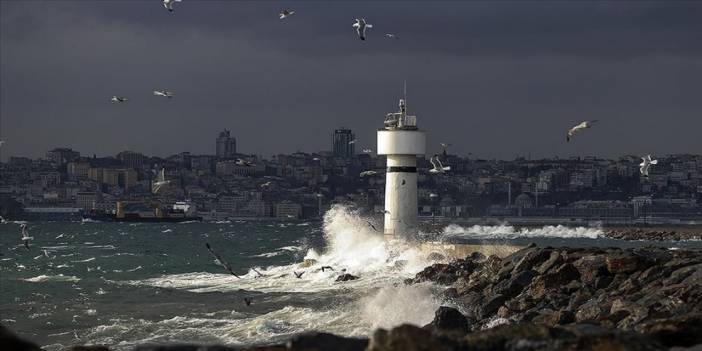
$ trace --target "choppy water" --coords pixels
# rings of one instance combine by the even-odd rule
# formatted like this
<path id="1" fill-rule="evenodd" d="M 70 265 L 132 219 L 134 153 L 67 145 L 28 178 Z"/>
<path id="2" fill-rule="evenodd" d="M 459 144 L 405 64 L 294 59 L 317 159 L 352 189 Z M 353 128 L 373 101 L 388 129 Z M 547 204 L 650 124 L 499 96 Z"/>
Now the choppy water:
<path id="1" fill-rule="evenodd" d="M 321 330 L 349 336 L 363 336 L 378 327 L 389 327 L 406 322 L 422 325 L 430 321 L 436 308 L 442 303 L 435 297 L 439 287 L 428 285 L 404 286 L 401 282 L 429 264 L 421 254 L 410 247 L 399 246 L 387 247 L 380 236 L 361 218 L 343 208 L 335 208 L 327 213 L 324 223 L 239 222 L 162 224 L 78 223 L 29 223 L 30 234 L 34 237 L 29 251 L 19 241 L 19 224 L 0 224 L 0 322 L 24 337 L 45 346 L 49 350 L 59 350 L 74 344 L 106 344 L 117 350 L 131 348 L 134 344 L 168 342 L 217 343 L 248 345 L 278 342 L 303 331 Z M 601 238 L 598 229 L 551 227 L 521 231 L 505 226 L 463 228 L 455 225 L 447 228 L 437 239 L 479 242 L 537 243 L 556 246 L 624 246 L 653 244 L 645 242 L 626 242 Z M 205 247 L 206 241 L 223 256 L 242 279 L 230 275 L 216 263 Z M 334 282 L 341 269 L 360 276 L 359 280 L 341 283 Z M 664 243 L 656 245 L 675 247 L 702 246 L 699 242 Z M 304 268 L 297 266 L 305 257 L 318 259 L 318 264 Z M 337 271 L 320 272 L 321 265 L 332 265 Z M 408 261 L 400 270 L 393 267 L 396 260 Z M 299 280 L 292 271 L 306 271 Z M 253 298 L 253 303 L 247 307 L 243 297 Z M 255 268 L 265 276 L 260 278 L 250 267 Z"/>

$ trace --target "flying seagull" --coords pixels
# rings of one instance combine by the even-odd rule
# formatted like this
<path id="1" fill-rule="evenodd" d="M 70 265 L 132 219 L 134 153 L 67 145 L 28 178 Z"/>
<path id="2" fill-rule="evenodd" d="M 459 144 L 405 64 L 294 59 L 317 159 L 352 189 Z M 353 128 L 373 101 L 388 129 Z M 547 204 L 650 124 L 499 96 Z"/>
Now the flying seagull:
<path id="1" fill-rule="evenodd" d="M 385 36 L 390 39 L 399 39 L 399 36 L 395 35 L 397 34 L 390 33 L 386 33 Z"/>
<path id="2" fill-rule="evenodd" d="M 388 214 L 392 213 L 390 211 L 383 209 L 378 209 L 377 212 L 379 213 Z"/>
<path id="3" fill-rule="evenodd" d="M 284 10 L 283 10 L 279 13 L 279 17 L 280 19 L 284 19 L 294 14 L 296 12 L 294 11 L 290 11 L 286 9 Z"/>
<path id="4" fill-rule="evenodd" d="M 349 141 L 348 144 L 355 144 L 356 142 L 355 138 L 354 140 Z"/>
<path id="5" fill-rule="evenodd" d="M 240 159 L 236 159 L 235 164 L 239 166 L 252 166 L 252 163 L 249 161 L 244 160 Z"/>
<path id="6" fill-rule="evenodd" d="M 640 167 L 640 172 L 643 176 L 648 177 L 649 173 L 649 169 L 651 165 L 656 165 L 658 162 L 658 160 L 652 160 L 652 156 L 650 154 L 643 157 L 641 157 L 642 161 L 643 162 L 639 165 Z"/>
<path id="7" fill-rule="evenodd" d="M 226 269 L 231 275 L 233 275 L 238 278 L 242 279 L 232 271 L 231 267 L 227 262 L 223 260 L 221 256 L 213 250 L 209 244 L 210 243 L 206 243 L 206 246 L 209 252 L 213 255 L 220 265 Z"/>
<path id="8" fill-rule="evenodd" d="M 300 272 L 300 273 L 293 271 L 293 272 L 296 277 L 296 278 L 301 279 L 302 275 L 306 272 L 304 271 Z"/>
<path id="9" fill-rule="evenodd" d="M 366 22 L 364 18 L 361 19 L 354 19 L 357 21 L 352 26 L 357 29 L 356 30 L 358 35 L 361 40 L 365 40 L 365 36 L 366 28 L 372 28 L 372 25 L 367 23 Z"/>
<path id="10" fill-rule="evenodd" d="M 152 193 L 156 194 L 163 186 L 169 184 L 170 182 L 171 181 L 165 179 L 165 170 L 163 167 L 160 172 L 157 174 L 156 181 L 153 183 L 152 188 Z"/>
<path id="11" fill-rule="evenodd" d="M 112 98 L 110 100 L 111 102 L 116 103 L 122 103 L 127 101 L 127 98 L 118 96 L 112 96 Z"/>
<path id="12" fill-rule="evenodd" d="M 430 198 L 434 198 L 438 197 L 438 194 L 434 193 L 430 193 L 429 196 Z"/>
<path id="13" fill-rule="evenodd" d="M 163 97 L 172 98 L 174 94 L 172 92 L 163 90 L 154 90 L 153 93 L 154 96 L 159 96 Z"/>
<path id="14" fill-rule="evenodd" d="M 247 297 L 244 297 L 244 301 L 246 305 L 246 306 L 250 306 L 252 302 L 252 299 Z"/>
<path id="15" fill-rule="evenodd" d="M 321 269 L 323 273 L 326 270 L 324 269 L 328 269 L 334 271 L 334 269 L 330 266 L 322 266 Z"/>
<path id="16" fill-rule="evenodd" d="M 166 9 L 170 12 L 173 12 L 173 7 L 175 3 L 176 2 L 180 2 L 183 0 L 163 0 L 163 4 Z"/>
<path id="17" fill-rule="evenodd" d="M 30 237 L 28 232 L 27 229 L 27 225 L 25 224 L 21 224 L 21 235 L 22 235 L 21 239 L 23 243 L 27 250 L 31 249 L 30 248 L 29 243 L 33 238 L 34 237 Z"/>
<path id="18" fill-rule="evenodd" d="M 375 171 L 370 170 L 368 171 L 364 171 L 360 173 L 360 177 L 371 176 L 377 174 L 377 172 Z"/>
<path id="19" fill-rule="evenodd" d="M 441 145 L 443 149 L 445 149 L 453 145 L 449 143 L 442 143 L 444 142 L 440 143 L 440 145 Z"/>
<path id="20" fill-rule="evenodd" d="M 430 173 L 445 173 L 445 172 L 450 170 L 450 167 L 444 167 L 441 162 L 438 156 L 439 155 L 434 155 L 430 160 L 431 164 L 433 165 L 433 169 L 429 170 Z"/>
<path id="21" fill-rule="evenodd" d="M 364 148 L 366 149 L 362 149 L 362 152 L 365 153 L 372 153 L 372 149 L 368 148 Z"/>
<path id="22" fill-rule="evenodd" d="M 261 188 L 265 188 L 270 186 L 272 184 L 269 180 L 268 182 L 266 182 L 260 185 Z"/>
<path id="23" fill-rule="evenodd" d="M 369 221 L 366 221 L 369 226 L 375 231 L 378 232 L 377 228 Z"/>
<path id="24" fill-rule="evenodd" d="M 579 124 L 568 130 L 566 139 L 568 143 L 572 137 L 577 133 L 585 129 L 590 128 L 599 120 L 593 120 L 591 121 L 584 121 Z"/>

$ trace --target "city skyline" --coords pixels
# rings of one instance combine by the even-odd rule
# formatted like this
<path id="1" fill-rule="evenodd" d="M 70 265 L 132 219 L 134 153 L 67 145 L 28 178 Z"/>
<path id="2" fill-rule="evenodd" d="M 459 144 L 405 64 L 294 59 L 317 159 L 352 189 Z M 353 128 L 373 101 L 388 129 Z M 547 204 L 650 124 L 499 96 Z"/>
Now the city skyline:
<path id="1" fill-rule="evenodd" d="M 361 145 L 375 147 L 375 132 L 386 113 L 395 111 L 405 78 L 408 83 L 409 111 L 418 116 L 418 126 L 428 133 L 429 154 L 440 151 L 439 142 L 453 143 L 451 153 L 509 160 L 518 155 L 538 157 L 601 156 L 689 153 L 702 153 L 698 132 L 702 127 L 698 82 L 702 80 L 699 2 L 600 3 L 444 3 L 442 7 L 410 2 L 398 10 L 395 2 L 324 5 L 316 2 L 295 3 L 296 15 L 281 22 L 275 14 L 293 3 L 184 2 L 171 16 L 156 2 L 60 2 L 2 2 L 0 117 L 3 161 L 12 155 L 37 158 L 53 147 L 69 147 L 109 156 L 128 149 L 162 157 L 184 150 L 196 154 L 212 154 L 211 137 L 224 128 L 232 130 L 243 153 L 264 155 L 328 149 L 328 132 L 343 125 L 353 130 Z M 600 119 L 600 124 L 565 144 L 565 130 L 586 119 Z M 375 25 L 364 43 L 357 40 L 351 26 L 354 17 L 364 17 Z M 160 99 L 150 95 L 155 88 L 175 91 L 174 99 Z M 114 106 L 107 101 L 111 95 L 126 95 L 131 101 Z M 384 32 L 398 33 L 400 40 L 386 40 Z"/>

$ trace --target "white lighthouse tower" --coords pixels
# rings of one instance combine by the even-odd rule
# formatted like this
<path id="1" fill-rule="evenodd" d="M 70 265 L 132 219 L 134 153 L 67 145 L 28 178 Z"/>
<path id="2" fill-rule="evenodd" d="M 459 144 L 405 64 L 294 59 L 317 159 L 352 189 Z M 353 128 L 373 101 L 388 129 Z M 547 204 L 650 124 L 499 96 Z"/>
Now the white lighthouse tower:
<path id="1" fill-rule="evenodd" d="M 387 114 L 384 123 L 384 128 L 378 130 L 377 135 L 378 155 L 387 155 L 387 162 L 385 196 L 384 234 L 386 239 L 392 239 L 397 237 L 412 238 L 417 234 L 418 213 L 417 198 L 417 156 L 424 156 L 426 145 L 425 133 L 418 130 L 416 116 L 407 115 L 406 106 L 406 97 L 399 102 L 400 112 Z"/>

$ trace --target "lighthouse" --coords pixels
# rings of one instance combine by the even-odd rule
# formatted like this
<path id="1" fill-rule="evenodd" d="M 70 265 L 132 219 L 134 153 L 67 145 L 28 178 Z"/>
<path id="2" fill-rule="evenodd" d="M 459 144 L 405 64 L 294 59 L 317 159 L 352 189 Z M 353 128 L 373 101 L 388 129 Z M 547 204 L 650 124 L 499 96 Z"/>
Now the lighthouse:
<path id="1" fill-rule="evenodd" d="M 387 155 L 384 215 L 384 235 L 386 240 L 397 238 L 411 239 L 416 236 L 418 220 L 417 191 L 417 156 L 424 156 L 426 145 L 425 133 L 418 129 L 416 116 L 407 115 L 406 97 L 399 101 L 399 112 L 387 114 L 384 123 L 384 128 L 377 130 L 377 145 L 378 155 Z"/>

